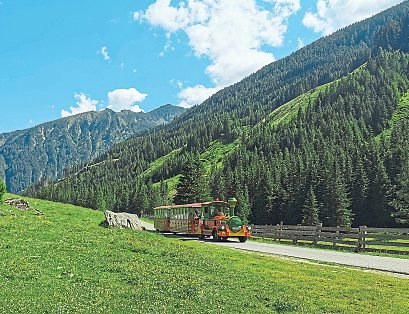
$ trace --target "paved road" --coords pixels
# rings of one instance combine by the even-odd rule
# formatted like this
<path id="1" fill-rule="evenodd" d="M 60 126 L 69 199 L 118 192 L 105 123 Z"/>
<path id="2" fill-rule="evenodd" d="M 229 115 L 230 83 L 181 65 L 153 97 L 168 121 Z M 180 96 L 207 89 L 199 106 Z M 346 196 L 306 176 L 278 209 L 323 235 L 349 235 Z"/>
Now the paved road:
<path id="1" fill-rule="evenodd" d="M 401 274 L 409 275 L 409 259 L 405 259 L 371 255 L 325 250 L 282 245 L 261 243 L 250 241 L 243 243 L 230 241 L 226 243 L 220 242 L 215 244 L 242 250 L 266 253 L 290 257 L 316 261 L 329 262 L 338 264 L 375 270 L 391 272 Z"/>
<path id="2" fill-rule="evenodd" d="M 140 220 L 141 225 L 147 230 L 150 231 L 156 231 L 153 224 Z"/>
<path id="3" fill-rule="evenodd" d="M 400 274 L 409 275 L 409 259 L 405 259 L 370 255 L 343 252 L 300 247 L 262 243 L 252 241 L 248 241 L 245 243 L 240 243 L 234 240 L 226 242 L 218 242 L 206 241 L 206 243 L 243 250 L 277 255 L 316 261 L 335 263 L 337 264 L 374 270 L 390 272 Z M 153 225 L 148 223 L 144 223 L 145 228 L 148 230 L 154 230 Z"/>

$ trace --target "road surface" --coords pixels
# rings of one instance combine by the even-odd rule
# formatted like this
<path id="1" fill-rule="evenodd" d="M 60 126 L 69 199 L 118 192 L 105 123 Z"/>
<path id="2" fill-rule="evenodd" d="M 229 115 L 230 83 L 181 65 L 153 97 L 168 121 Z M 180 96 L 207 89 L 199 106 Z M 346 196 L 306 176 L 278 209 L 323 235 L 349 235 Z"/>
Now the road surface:
<path id="1" fill-rule="evenodd" d="M 384 271 L 398 274 L 409 275 L 409 259 L 396 258 L 363 254 L 351 253 L 318 249 L 274 244 L 261 243 L 252 241 L 248 241 L 245 243 L 240 243 L 234 240 L 226 242 L 218 242 L 206 241 L 206 243 L 243 250 L 270 254 L 322 262 L 326 262 L 355 267 L 380 271 Z M 143 223 L 146 229 L 153 231 L 154 229 L 152 224 L 147 223 Z"/>

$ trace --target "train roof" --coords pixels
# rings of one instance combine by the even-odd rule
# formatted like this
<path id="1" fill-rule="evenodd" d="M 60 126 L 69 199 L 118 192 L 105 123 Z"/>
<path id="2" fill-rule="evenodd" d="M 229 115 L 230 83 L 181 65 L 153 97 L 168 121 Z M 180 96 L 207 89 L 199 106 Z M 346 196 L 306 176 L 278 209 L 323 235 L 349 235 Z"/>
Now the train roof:
<path id="1" fill-rule="evenodd" d="M 166 209 L 183 208 L 200 208 L 203 206 L 215 204 L 217 204 L 230 205 L 226 202 L 222 201 L 210 201 L 212 202 L 195 203 L 191 204 L 177 205 L 167 205 L 154 208 L 155 210 L 158 209 Z"/>

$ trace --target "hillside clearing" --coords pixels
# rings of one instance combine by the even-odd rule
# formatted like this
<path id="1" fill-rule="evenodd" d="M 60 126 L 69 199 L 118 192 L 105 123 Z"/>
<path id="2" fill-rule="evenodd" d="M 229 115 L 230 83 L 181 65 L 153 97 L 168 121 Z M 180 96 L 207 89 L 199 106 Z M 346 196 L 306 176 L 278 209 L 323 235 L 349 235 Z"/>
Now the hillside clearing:
<path id="1" fill-rule="evenodd" d="M 20 212 L 5 205 L 0 206 L 5 215 L 0 217 L 1 240 L 0 273 L 0 309 L 0 313 L 89 312 L 121 313 L 140 312 L 197 313 L 198 309 L 207 313 L 273 313 L 278 312 L 333 313 L 360 312 L 364 308 L 370 313 L 407 312 L 408 280 L 341 267 L 337 268 L 280 259 L 274 257 L 210 246 L 196 241 L 186 241 L 148 232 L 133 232 L 129 230 L 107 229 L 99 225 L 103 220 L 103 213 L 69 205 L 29 199 L 32 206 L 45 212 L 46 216 L 36 216 L 29 212 Z"/>

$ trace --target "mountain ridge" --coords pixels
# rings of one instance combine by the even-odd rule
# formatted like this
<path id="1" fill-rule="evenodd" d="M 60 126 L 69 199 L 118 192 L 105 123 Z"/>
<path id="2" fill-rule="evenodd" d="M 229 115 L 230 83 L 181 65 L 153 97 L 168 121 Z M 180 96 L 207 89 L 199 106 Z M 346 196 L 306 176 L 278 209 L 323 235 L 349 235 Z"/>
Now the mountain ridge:
<path id="1" fill-rule="evenodd" d="M 175 118 L 186 111 L 186 109 L 167 104 L 147 113 L 127 111 L 115 112 L 109 109 L 97 112 L 88 112 L 43 123 L 28 129 L 0 134 L 0 177 L 5 177 L 9 192 L 21 192 L 33 183 L 46 178 L 55 178 L 61 175 L 64 169 L 97 157 L 115 144 L 125 140 L 143 131 L 169 123 Z"/>

